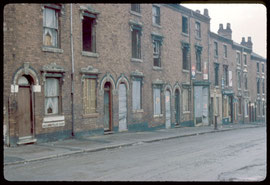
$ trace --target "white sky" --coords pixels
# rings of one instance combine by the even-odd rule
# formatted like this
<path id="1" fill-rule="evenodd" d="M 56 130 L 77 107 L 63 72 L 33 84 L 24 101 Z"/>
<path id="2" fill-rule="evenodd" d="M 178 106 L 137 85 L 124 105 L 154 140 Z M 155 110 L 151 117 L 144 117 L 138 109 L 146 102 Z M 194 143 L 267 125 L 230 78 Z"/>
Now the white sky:
<path id="1" fill-rule="evenodd" d="M 210 18 L 211 18 L 210 23 L 210 28 L 211 32 L 217 33 L 219 28 L 219 24 L 222 23 L 224 28 L 226 28 L 228 22 L 231 24 L 232 34 L 232 40 L 240 44 L 243 36 L 247 42 L 247 37 L 250 36 L 253 43 L 253 52 L 258 54 L 265 58 L 266 58 L 266 7 L 261 4 L 201 4 L 186 4 L 182 3 L 181 5 L 193 10 L 200 10 L 200 13 L 203 14 L 205 8 L 207 7 Z"/>

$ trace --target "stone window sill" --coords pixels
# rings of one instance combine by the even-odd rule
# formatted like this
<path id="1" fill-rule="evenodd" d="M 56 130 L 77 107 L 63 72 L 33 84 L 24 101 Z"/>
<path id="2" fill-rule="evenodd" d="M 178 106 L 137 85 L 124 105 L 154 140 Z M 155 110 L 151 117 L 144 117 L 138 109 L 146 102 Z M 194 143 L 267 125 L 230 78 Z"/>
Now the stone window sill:
<path id="1" fill-rule="evenodd" d="M 163 69 L 163 68 L 155 66 L 153 66 L 153 70 L 158 71 L 162 71 Z"/>
<path id="2" fill-rule="evenodd" d="M 155 23 L 152 23 L 152 26 L 159 28 L 161 28 L 163 27 Z"/>
<path id="3" fill-rule="evenodd" d="M 130 10 L 130 12 L 129 10 L 130 14 L 140 17 L 142 17 L 141 13 Z"/>
<path id="4" fill-rule="evenodd" d="M 195 36 L 195 39 L 201 41 L 203 39 L 200 37 Z"/>
<path id="5" fill-rule="evenodd" d="M 144 61 L 142 59 L 132 58 L 131 57 L 131 62 L 137 62 L 142 63 Z"/>
<path id="6" fill-rule="evenodd" d="M 65 124 L 65 120 L 64 116 L 60 115 L 54 115 L 56 116 L 51 115 L 53 116 L 46 115 L 43 119 L 42 128 L 57 127 L 64 126 Z"/>
<path id="7" fill-rule="evenodd" d="M 191 112 L 189 111 L 183 111 L 183 114 L 189 114 Z"/>
<path id="8" fill-rule="evenodd" d="M 197 71 L 196 69 L 196 73 L 201 74 L 202 74 L 202 71 Z"/>
<path id="9" fill-rule="evenodd" d="M 163 114 L 158 114 L 160 115 L 153 115 L 154 118 L 159 118 L 163 117 Z"/>
<path id="10" fill-rule="evenodd" d="M 85 118 L 97 118 L 99 115 L 99 113 L 92 113 L 90 114 L 83 114 L 82 117 Z"/>
<path id="11" fill-rule="evenodd" d="M 63 53 L 63 49 L 49 47 L 43 46 L 42 49 L 42 51 L 48 52 L 59 53 Z"/>
<path id="12" fill-rule="evenodd" d="M 187 33 L 182 32 L 181 34 L 186 37 L 189 37 L 189 34 Z"/>
<path id="13" fill-rule="evenodd" d="M 143 113 L 145 111 L 142 109 L 137 109 L 139 110 L 134 110 L 131 112 L 136 113 Z"/>
<path id="14" fill-rule="evenodd" d="M 182 69 L 182 72 L 187 73 L 189 73 L 189 71 L 184 69 Z"/>
<path id="15" fill-rule="evenodd" d="M 82 51 L 82 55 L 84 56 L 98 58 L 99 56 L 99 54 L 97 53 L 85 51 Z"/>

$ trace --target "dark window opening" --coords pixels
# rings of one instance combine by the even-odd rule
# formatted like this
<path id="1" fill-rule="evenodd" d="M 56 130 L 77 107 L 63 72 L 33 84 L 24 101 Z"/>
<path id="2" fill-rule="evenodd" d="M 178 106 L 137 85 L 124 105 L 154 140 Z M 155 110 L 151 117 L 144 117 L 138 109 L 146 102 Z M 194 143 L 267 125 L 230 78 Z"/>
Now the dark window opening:
<path id="1" fill-rule="evenodd" d="M 201 52 L 197 50 L 196 53 L 196 70 L 201 72 Z"/>
<path id="2" fill-rule="evenodd" d="M 183 61 L 183 69 L 188 70 L 189 69 L 188 56 L 188 50 L 190 50 L 186 47 L 183 47 L 182 52 L 183 56 L 182 54 L 183 59 L 182 57 Z"/>
<path id="3" fill-rule="evenodd" d="M 140 13 L 140 4 L 131 4 L 131 10 L 136 12 Z"/>
<path id="4" fill-rule="evenodd" d="M 134 29 L 133 28 L 132 35 L 132 58 L 142 59 L 141 58 L 141 35 L 140 30 Z"/>
<path id="5" fill-rule="evenodd" d="M 219 85 L 218 80 L 218 72 L 219 64 L 214 64 L 215 66 L 215 86 L 218 86 Z"/>
<path id="6" fill-rule="evenodd" d="M 94 23 L 95 19 L 93 18 L 88 17 L 84 17 L 83 22 L 83 51 L 96 52 L 95 34 L 95 27 Z"/>
<path id="7" fill-rule="evenodd" d="M 184 17 L 183 15 L 182 20 L 182 32 L 188 34 L 188 21 L 187 17 Z"/>

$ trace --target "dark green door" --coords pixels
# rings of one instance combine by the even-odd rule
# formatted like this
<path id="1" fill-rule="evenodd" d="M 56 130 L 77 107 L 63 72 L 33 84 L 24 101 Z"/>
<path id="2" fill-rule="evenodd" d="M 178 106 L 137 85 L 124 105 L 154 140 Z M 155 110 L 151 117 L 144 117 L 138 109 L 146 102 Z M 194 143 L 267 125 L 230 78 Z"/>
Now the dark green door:
<path id="1" fill-rule="evenodd" d="M 176 124 L 180 124 L 180 104 L 179 101 L 180 103 L 180 98 L 179 91 L 180 90 L 176 89 L 175 94 L 175 114 Z"/>

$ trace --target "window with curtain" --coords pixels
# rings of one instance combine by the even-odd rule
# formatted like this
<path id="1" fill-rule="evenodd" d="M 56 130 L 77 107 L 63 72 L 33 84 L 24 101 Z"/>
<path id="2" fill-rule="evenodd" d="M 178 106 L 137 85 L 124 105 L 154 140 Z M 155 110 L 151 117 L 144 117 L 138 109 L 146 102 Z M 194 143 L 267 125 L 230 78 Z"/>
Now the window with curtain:
<path id="1" fill-rule="evenodd" d="M 44 46 L 55 47 L 59 47 L 59 45 L 58 41 L 59 41 L 58 37 L 59 32 L 58 25 L 58 18 L 59 14 L 57 10 L 51 8 L 45 7 L 43 13 L 43 42 Z"/>
<path id="2" fill-rule="evenodd" d="M 60 114 L 60 94 L 59 79 L 57 78 L 46 78 L 45 87 L 45 114 L 47 115 L 51 115 Z"/>
<path id="3" fill-rule="evenodd" d="M 153 94 L 154 110 L 154 115 L 160 115 L 161 113 L 161 91 L 160 87 L 154 87 L 153 90 Z"/>
<path id="4" fill-rule="evenodd" d="M 142 108 L 141 93 L 142 92 L 141 89 L 141 80 L 133 80 L 132 85 L 132 106 L 134 111 L 137 110 L 143 109 Z"/>
<path id="5" fill-rule="evenodd" d="M 96 111 L 96 79 L 89 78 L 85 78 L 84 80 L 83 89 L 83 100 L 84 110 L 84 114 L 88 114 L 95 113 Z"/>

